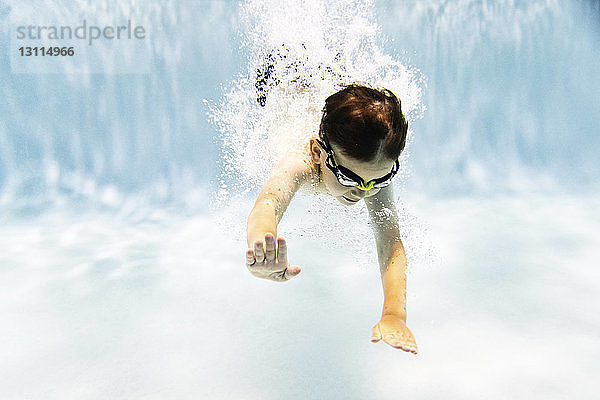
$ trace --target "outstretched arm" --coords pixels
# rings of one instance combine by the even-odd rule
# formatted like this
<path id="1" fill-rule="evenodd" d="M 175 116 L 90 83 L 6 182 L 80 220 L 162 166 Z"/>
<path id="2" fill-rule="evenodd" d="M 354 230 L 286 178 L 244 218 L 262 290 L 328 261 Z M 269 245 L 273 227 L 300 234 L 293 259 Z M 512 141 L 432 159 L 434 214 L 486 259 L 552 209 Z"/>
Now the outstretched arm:
<path id="1" fill-rule="evenodd" d="M 417 347 L 413 335 L 406 325 L 406 271 L 407 261 L 400 235 L 397 212 L 395 207 L 392 184 L 380 190 L 374 197 L 364 198 L 373 227 L 376 241 L 384 294 L 384 300 L 381 321 L 373 328 L 372 341 L 376 342 L 382 339 L 391 346 L 417 354 Z"/>
<path id="2" fill-rule="evenodd" d="M 248 218 L 247 225 L 247 238 L 248 248 L 246 252 L 246 265 L 251 273 L 255 276 L 276 281 L 286 281 L 300 272 L 300 267 L 290 267 L 287 261 L 287 246 L 285 240 L 281 237 L 277 238 L 277 226 L 295 193 L 307 175 L 309 166 L 300 158 L 294 154 L 290 154 L 279 163 L 263 187 Z"/>

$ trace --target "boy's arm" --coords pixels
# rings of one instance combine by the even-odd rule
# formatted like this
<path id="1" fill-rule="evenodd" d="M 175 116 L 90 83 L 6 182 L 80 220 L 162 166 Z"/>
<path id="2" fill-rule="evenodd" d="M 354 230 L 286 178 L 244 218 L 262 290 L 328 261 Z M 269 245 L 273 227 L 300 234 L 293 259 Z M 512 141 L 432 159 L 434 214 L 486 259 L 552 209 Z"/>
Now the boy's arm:
<path id="1" fill-rule="evenodd" d="M 309 165 L 295 154 L 285 158 L 274 168 L 259 194 L 254 206 L 249 215 L 247 222 L 247 240 L 249 248 L 253 246 L 256 241 L 263 241 L 265 233 L 271 233 L 277 238 L 277 226 L 298 188 L 308 174 Z"/>
<path id="2" fill-rule="evenodd" d="M 416 354 L 417 348 L 414 336 L 406 324 L 406 268 L 407 262 L 403 245 L 401 241 L 399 228 L 394 200 L 392 184 L 380 190 L 374 197 L 364 198 L 372 222 L 376 240 L 384 293 L 384 301 L 381 320 L 373 327 L 371 341 L 376 342 L 381 340 L 393 347 Z"/>
<path id="3" fill-rule="evenodd" d="M 401 238 L 393 194 L 392 185 L 388 185 L 380 190 L 376 195 L 365 199 L 370 218 L 372 223 L 376 241 L 384 294 L 383 314 L 396 314 L 406 321 L 406 272 L 407 260 Z"/>
<path id="4" fill-rule="evenodd" d="M 285 281 L 298 274 L 301 269 L 297 266 L 290 267 L 287 260 L 287 244 L 282 237 L 277 238 L 277 226 L 295 193 L 299 187 L 307 178 L 310 172 L 310 165 L 295 154 L 290 154 L 277 165 L 264 185 L 248 218 L 247 225 L 247 236 L 248 248 L 246 252 L 246 266 L 254 276 L 277 281 Z"/>

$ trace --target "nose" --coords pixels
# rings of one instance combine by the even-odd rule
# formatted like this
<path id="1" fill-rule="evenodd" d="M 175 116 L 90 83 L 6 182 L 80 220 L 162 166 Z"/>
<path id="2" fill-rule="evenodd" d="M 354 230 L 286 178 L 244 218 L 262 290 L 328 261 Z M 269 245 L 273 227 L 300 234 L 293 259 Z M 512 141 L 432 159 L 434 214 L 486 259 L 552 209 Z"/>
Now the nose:
<path id="1" fill-rule="evenodd" d="M 350 192 L 354 198 L 361 199 L 366 195 L 367 192 L 359 189 L 354 188 L 356 189 L 351 189 Z"/>

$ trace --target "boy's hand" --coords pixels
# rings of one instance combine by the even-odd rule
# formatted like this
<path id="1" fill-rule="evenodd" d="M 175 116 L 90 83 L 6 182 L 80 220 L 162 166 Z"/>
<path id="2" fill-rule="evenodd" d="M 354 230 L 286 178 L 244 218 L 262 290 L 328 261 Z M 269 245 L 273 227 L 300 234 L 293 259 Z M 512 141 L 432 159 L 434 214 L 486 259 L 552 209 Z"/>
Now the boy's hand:
<path id="1" fill-rule="evenodd" d="M 277 247 L 272 233 L 265 234 L 264 249 L 262 241 L 256 241 L 254 245 L 254 249 L 248 249 L 246 253 L 246 265 L 249 270 L 254 276 L 275 281 L 286 281 L 299 274 L 301 270 L 299 266 L 289 266 L 287 259 L 287 248 L 285 240 L 281 236 L 277 240 Z"/>
<path id="2" fill-rule="evenodd" d="M 417 346 L 413 334 L 406 325 L 405 321 L 406 320 L 397 315 L 391 314 L 387 314 L 382 316 L 381 320 L 373 328 L 371 340 L 374 344 L 382 339 L 384 342 L 393 347 L 412 353 L 417 354 Z"/>

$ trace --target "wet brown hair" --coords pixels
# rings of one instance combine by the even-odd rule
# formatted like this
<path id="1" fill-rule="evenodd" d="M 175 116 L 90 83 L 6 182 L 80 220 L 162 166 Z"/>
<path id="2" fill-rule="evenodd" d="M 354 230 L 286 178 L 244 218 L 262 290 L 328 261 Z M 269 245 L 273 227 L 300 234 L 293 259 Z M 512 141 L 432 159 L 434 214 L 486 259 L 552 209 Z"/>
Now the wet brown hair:
<path id="1" fill-rule="evenodd" d="M 326 137 L 330 142 L 339 146 L 344 155 L 359 161 L 372 161 L 382 156 L 392 160 L 397 159 L 405 146 L 408 126 L 406 119 L 402 113 L 400 101 L 392 92 L 386 89 L 379 90 L 359 85 L 352 84 L 330 96 L 326 100 L 320 127 L 320 135 Z"/>

